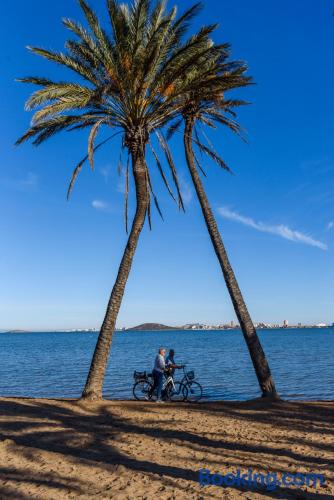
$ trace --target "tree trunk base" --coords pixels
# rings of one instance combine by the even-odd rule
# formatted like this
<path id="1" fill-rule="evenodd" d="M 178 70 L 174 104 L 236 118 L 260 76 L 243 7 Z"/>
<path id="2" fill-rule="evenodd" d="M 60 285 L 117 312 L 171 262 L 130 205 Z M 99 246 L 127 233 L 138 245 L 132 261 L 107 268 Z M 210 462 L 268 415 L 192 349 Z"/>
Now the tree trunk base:
<path id="1" fill-rule="evenodd" d="M 87 392 L 84 392 L 81 397 L 80 400 L 82 401 L 95 402 L 99 401 L 103 401 L 103 397 L 102 394 L 101 394 L 91 391 Z"/>
<path id="2" fill-rule="evenodd" d="M 282 401 L 279 395 L 277 394 L 262 394 L 261 399 L 269 402 Z"/>

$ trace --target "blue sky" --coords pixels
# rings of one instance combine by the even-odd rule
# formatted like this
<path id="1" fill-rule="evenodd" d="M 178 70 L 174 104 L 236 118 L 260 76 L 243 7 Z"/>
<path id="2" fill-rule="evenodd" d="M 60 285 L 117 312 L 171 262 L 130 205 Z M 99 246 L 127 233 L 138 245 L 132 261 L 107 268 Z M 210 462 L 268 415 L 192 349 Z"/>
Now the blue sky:
<path id="1" fill-rule="evenodd" d="M 204 9 L 194 25 L 221 23 L 214 40 L 231 42 L 234 57 L 245 59 L 257 85 L 243 91 L 242 96 L 253 103 L 240 112 L 239 119 L 248 132 L 248 145 L 223 130 L 216 131 L 211 139 L 236 174 L 232 177 L 205 160 L 208 176 L 205 185 L 245 298 L 255 321 L 282 322 L 334 322 L 334 290 L 334 217 L 333 78 L 334 21 L 331 1 L 280 2 L 233 0 L 206 0 Z M 99 327 L 126 240 L 123 219 L 123 181 L 118 175 L 119 144 L 116 140 L 96 155 L 96 170 L 93 174 L 87 166 L 82 172 L 69 204 L 64 197 L 73 166 L 86 152 L 87 133 L 62 134 L 37 148 L 28 143 L 18 148 L 12 145 L 29 125 L 30 115 L 24 111 L 24 102 L 33 88 L 15 82 L 14 78 L 33 74 L 62 79 L 71 75 L 25 50 L 27 44 L 61 50 L 67 34 L 60 21 L 62 17 L 80 18 L 80 11 L 75 0 L 44 1 L 2 0 L 1 91 L 0 230 L 2 236 L 0 250 L 0 328 L 52 329 L 78 327 Z M 164 222 L 154 213 L 152 233 L 146 226 L 143 232 L 117 324 L 128 326 L 146 321 L 153 321 L 176 325 L 188 322 L 225 322 L 235 318 L 187 173 L 180 135 L 173 140 L 173 148 L 186 202 L 186 214 L 179 213 L 164 190 L 157 176 L 152 174 L 165 216 Z M 104 0 L 91 0 L 91 4 L 104 17 Z M 184 8 L 192 3 L 184 0 L 178 3 Z"/>

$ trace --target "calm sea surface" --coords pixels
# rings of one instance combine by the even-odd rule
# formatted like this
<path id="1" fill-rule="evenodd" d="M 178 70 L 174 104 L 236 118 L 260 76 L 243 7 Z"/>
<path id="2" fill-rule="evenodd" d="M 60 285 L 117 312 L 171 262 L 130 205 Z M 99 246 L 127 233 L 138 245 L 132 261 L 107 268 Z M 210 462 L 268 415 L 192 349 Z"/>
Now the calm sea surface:
<path id="1" fill-rule="evenodd" d="M 166 331 L 162 332 L 128 332 L 115 334 L 104 389 L 105 397 L 116 399 L 132 399 L 133 370 L 151 370 L 156 351 L 160 345 L 176 349 L 176 362 L 187 362 L 190 369 L 195 369 L 196 378 L 203 386 L 206 399 L 246 400 L 260 395 L 256 379 L 242 335 L 240 331 Z M 0 396 L 64 397 L 70 398 L 79 396 L 83 387 L 97 337 L 95 333 L 60 333 L 24 333 L 0 334 Z M 328 329 L 309 329 L 261 330 L 259 334 L 268 358 L 279 392 L 284 399 L 334 399 L 334 328 Z"/>

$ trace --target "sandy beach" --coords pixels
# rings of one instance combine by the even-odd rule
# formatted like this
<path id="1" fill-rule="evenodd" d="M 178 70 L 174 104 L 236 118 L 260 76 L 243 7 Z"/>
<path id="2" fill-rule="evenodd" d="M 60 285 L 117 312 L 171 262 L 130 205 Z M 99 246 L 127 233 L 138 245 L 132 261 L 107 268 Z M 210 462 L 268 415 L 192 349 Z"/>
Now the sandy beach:
<path id="1" fill-rule="evenodd" d="M 22 499 L 95 498 L 137 499 L 264 498 L 334 498 L 333 472 L 334 458 L 334 402 L 278 402 L 265 405 L 261 400 L 242 403 L 169 404 L 159 405 L 152 403 L 106 401 L 92 404 L 75 401 L 36 399 L 0 399 L 0 443 L 1 459 L 0 498 Z M 199 486 L 199 470 L 204 468 L 224 474 L 238 470 L 268 473 L 317 473 L 325 475 L 325 485 L 316 488 L 303 486 L 290 488 L 279 486 L 273 491 L 262 488 L 249 490 L 242 486 Z"/>

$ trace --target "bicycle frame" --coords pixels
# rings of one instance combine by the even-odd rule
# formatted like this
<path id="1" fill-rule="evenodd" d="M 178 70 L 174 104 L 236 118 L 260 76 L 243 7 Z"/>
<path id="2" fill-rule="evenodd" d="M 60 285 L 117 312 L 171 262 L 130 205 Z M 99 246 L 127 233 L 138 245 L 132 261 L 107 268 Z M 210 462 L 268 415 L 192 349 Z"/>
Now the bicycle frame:
<path id="1" fill-rule="evenodd" d="M 171 383 L 174 390 L 175 390 L 175 387 L 173 378 L 170 374 L 166 379 L 163 385 L 162 390 L 165 390 L 167 386 Z"/>
<path id="2" fill-rule="evenodd" d="M 186 364 L 185 366 L 184 364 L 183 369 L 184 375 L 181 381 L 181 385 L 182 384 L 186 385 L 187 384 L 189 384 L 193 381 L 188 378 L 187 373 L 185 369 Z M 185 384 L 185 381 L 187 383 Z"/>
<path id="3" fill-rule="evenodd" d="M 171 384 L 174 391 L 176 390 L 173 378 L 171 375 L 168 375 L 167 378 L 165 378 L 161 391 L 165 391 L 170 384 Z M 156 389 L 155 389 L 153 394 L 157 393 L 156 392 Z M 148 380 L 148 379 L 149 378 L 145 379 Z"/>

